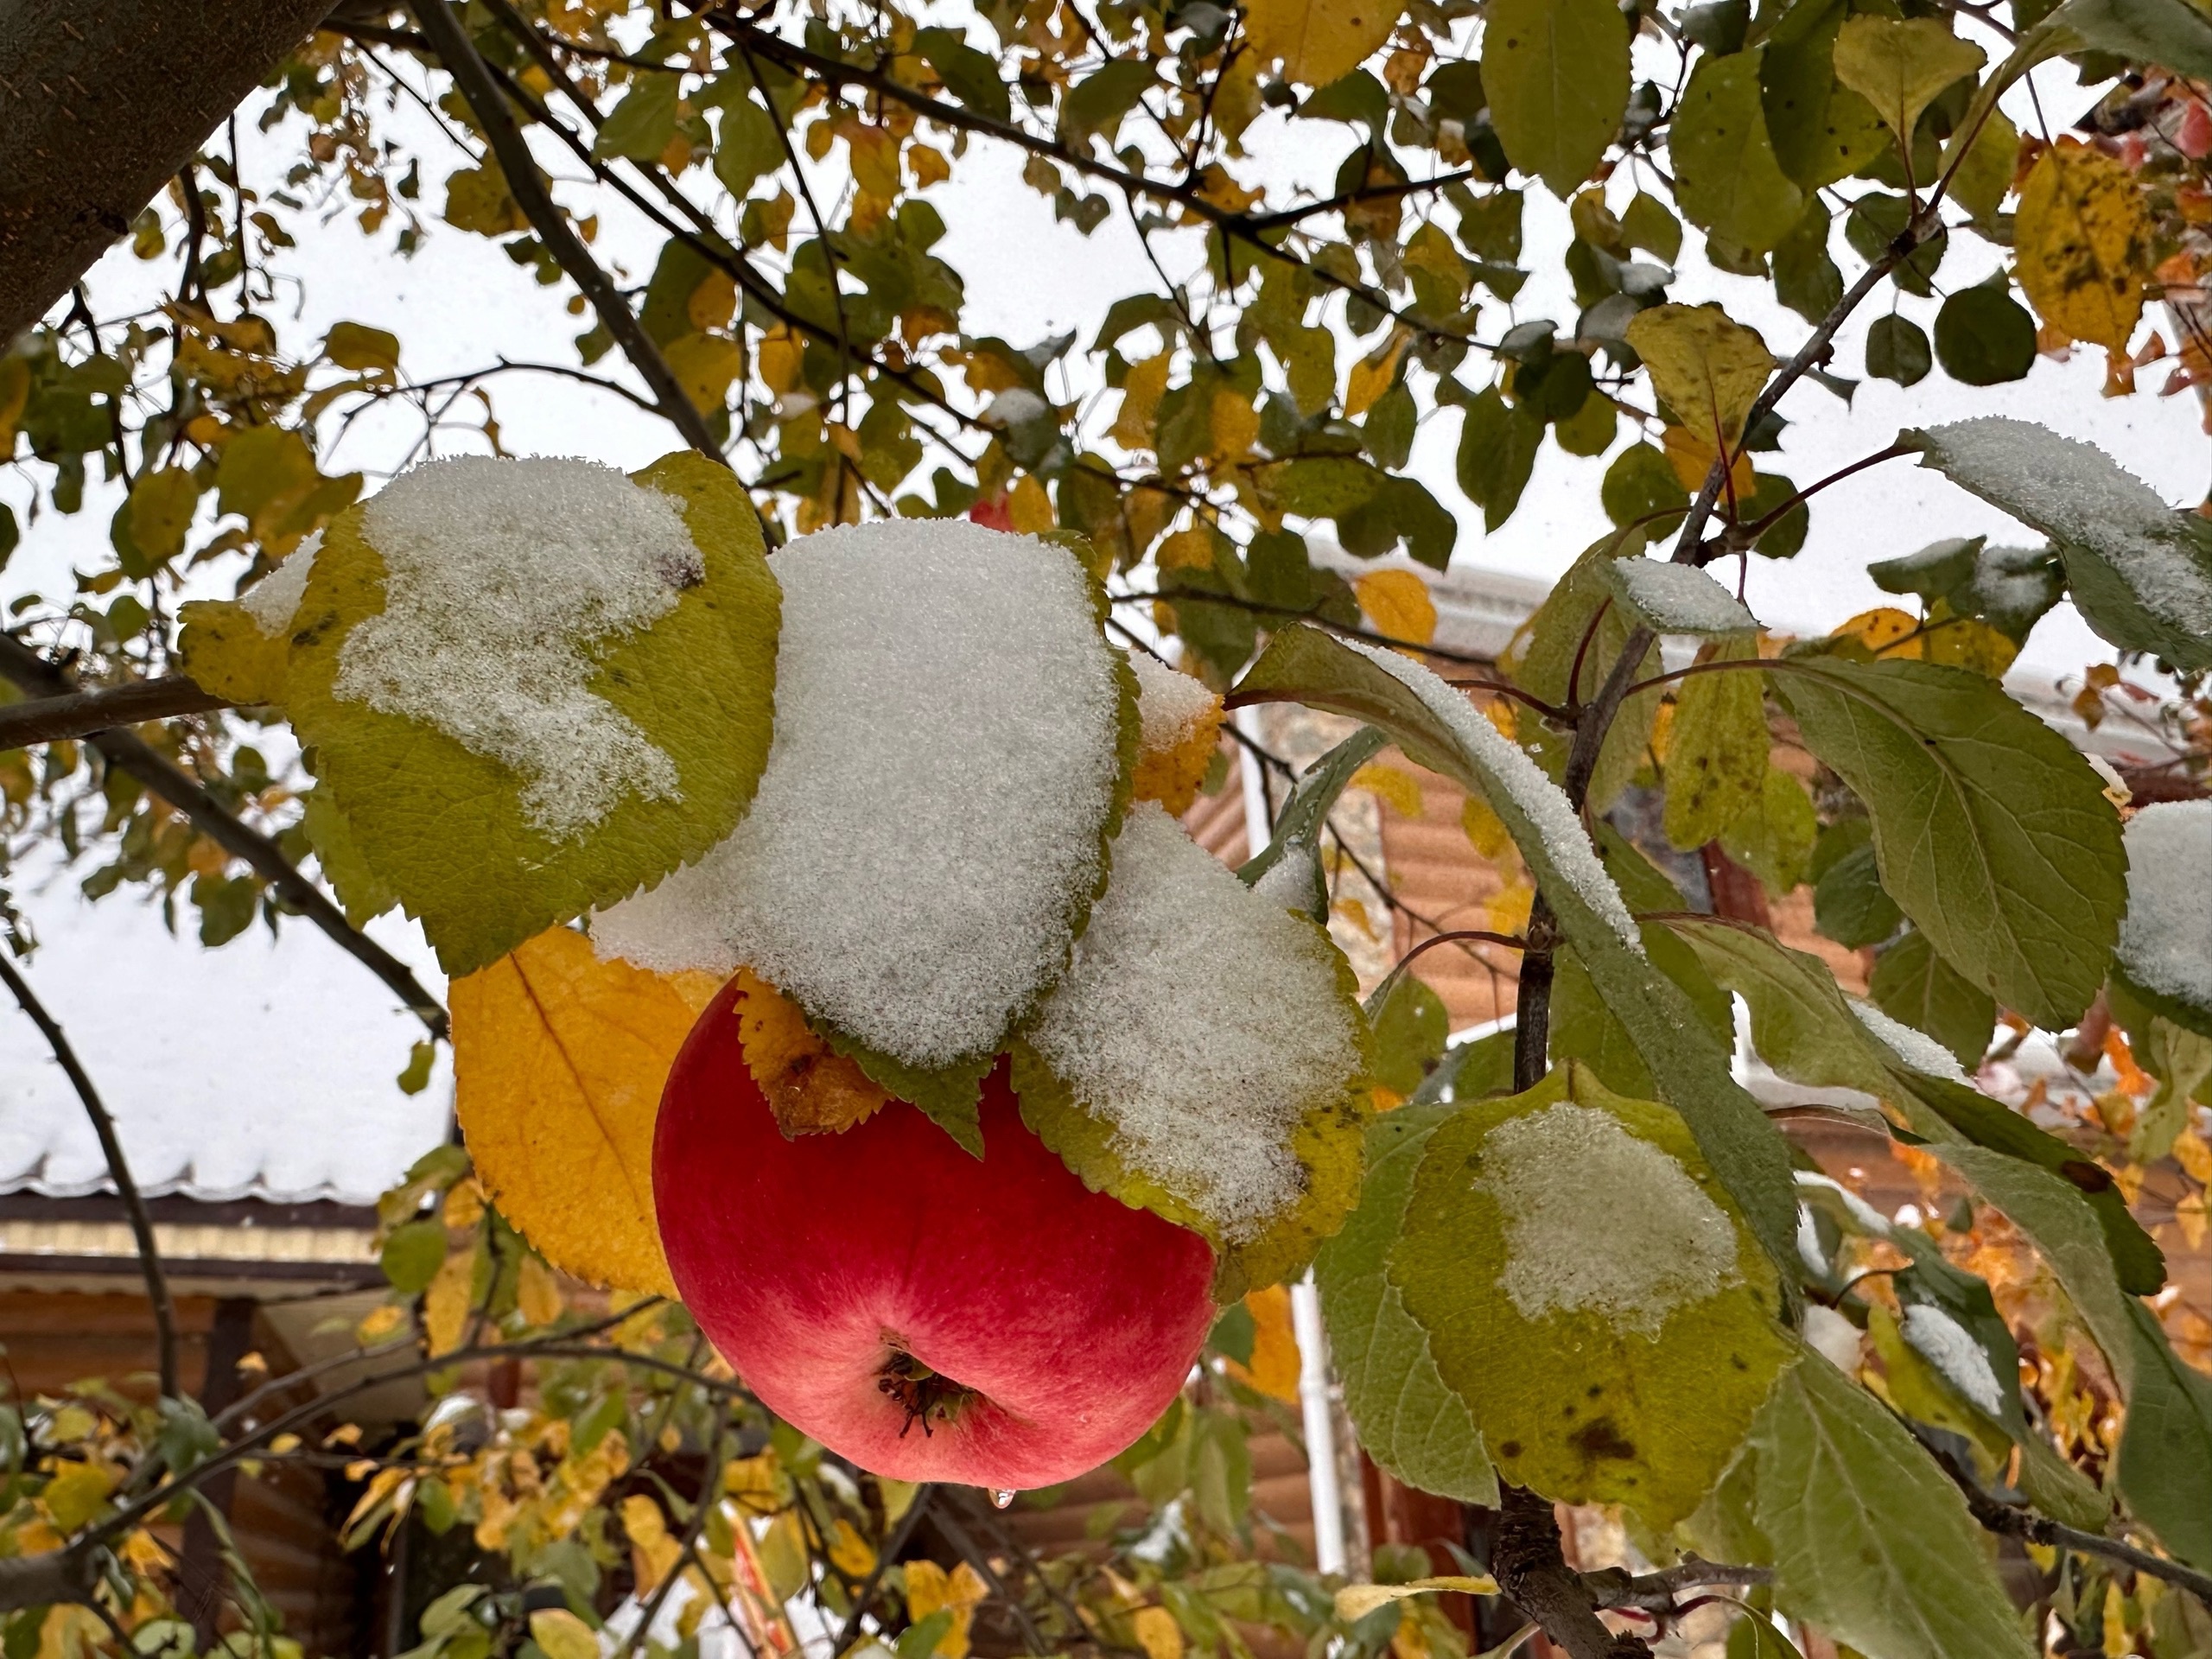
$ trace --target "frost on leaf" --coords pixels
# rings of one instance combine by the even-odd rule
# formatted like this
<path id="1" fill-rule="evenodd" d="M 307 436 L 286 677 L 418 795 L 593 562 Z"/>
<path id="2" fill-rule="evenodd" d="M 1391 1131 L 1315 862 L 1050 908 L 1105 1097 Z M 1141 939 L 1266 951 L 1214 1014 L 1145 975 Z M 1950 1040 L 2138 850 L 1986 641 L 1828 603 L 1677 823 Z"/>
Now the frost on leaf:
<path id="1" fill-rule="evenodd" d="M 1106 870 L 1104 843 L 1122 805 L 1136 734 L 1132 682 L 1122 657 L 1103 640 L 1090 579 L 1068 549 L 959 521 L 891 520 L 827 531 L 791 543 L 772 561 L 784 597 L 773 744 L 753 809 L 701 861 L 595 918 L 594 938 L 601 953 L 660 969 L 753 968 L 880 1083 L 901 1097 L 957 1117 L 1009 1033 L 1058 979 Z"/>
<path id="2" fill-rule="evenodd" d="M 419 467 L 331 524 L 293 617 L 284 691 L 288 711 L 365 864 L 419 918 L 448 973 L 472 971 L 543 929 L 657 880 L 725 836 L 749 801 L 768 752 L 779 603 L 750 502 L 727 470 L 689 454 L 667 458 L 633 480 L 582 461 L 469 459 Z"/>
<path id="3" fill-rule="evenodd" d="M 1660 633 L 1700 638 L 1719 638 L 1755 632 L 1758 623 L 1747 608 L 1715 578 L 1700 567 L 1647 557 L 1630 557 L 1609 562 L 1604 569 L 1619 599 L 1646 624 Z"/>
<path id="4" fill-rule="evenodd" d="M 1913 1304 L 1904 1308 L 1900 1327 L 1905 1341 L 1969 1401 L 1994 1419 L 2004 1416 L 2005 1397 L 1986 1354 L 1972 1335 L 1944 1310 L 1931 1304 Z"/>
<path id="5" fill-rule="evenodd" d="M 1295 1269 L 1350 1209 L 1358 1182 L 1360 1116 L 1350 1096 L 1364 1067 L 1363 1028 L 1340 955 L 1317 926 L 1245 886 L 1197 844 L 1155 804 L 1139 804 L 1114 844 L 1113 875 L 1067 971 L 1017 1049 L 1015 1080 L 1027 1122 L 1087 1182 L 1207 1234 L 1249 1283 L 1265 1283 Z"/>
<path id="6" fill-rule="evenodd" d="M 1463 1106 L 1431 1135 L 1405 1205 L 1403 1231 L 1387 1255 L 1388 1280 L 1423 1333 L 1442 1382 L 1465 1404 L 1502 1477 L 1561 1502 L 1624 1503 L 1659 1528 L 1694 1510 L 1727 1465 L 1790 1349 L 1775 1316 L 1780 1298 L 1774 1268 L 1704 1160 L 1681 1118 L 1663 1105 L 1614 1096 L 1573 1062 L 1523 1095 Z"/>
<path id="7" fill-rule="evenodd" d="M 2212 1025 L 2212 800 L 2153 804 L 2139 811 L 2124 830 L 2124 842 L 2128 860 L 2128 904 L 2119 937 L 2114 964 L 2131 987 L 2171 1018 L 2200 1031 Z"/>
<path id="8" fill-rule="evenodd" d="M 2152 652 L 2183 669 L 2212 667 L 2212 553 L 2199 524 L 2170 508 L 2156 491 L 2093 445 L 2063 437 L 2032 423 L 1992 416 L 1904 434 L 1901 441 L 1919 447 L 1928 465 L 1980 497 L 2054 538 L 2075 602 L 2099 636 L 2123 648 Z"/>
<path id="9" fill-rule="evenodd" d="M 1871 1003 L 1848 997 L 1846 1001 L 1855 1017 L 1897 1059 L 1914 1071 L 1963 1084 L 1970 1082 L 1954 1054 L 1932 1037 L 1893 1018 Z"/>
<path id="10" fill-rule="evenodd" d="M 318 530 L 234 601 L 192 601 L 182 607 L 180 645 L 185 672 L 206 690 L 243 704 L 282 702 L 292 624 L 303 596 L 323 535 Z"/>
<path id="11" fill-rule="evenodd" d="M 1132 780 L 1133 799 L 1160 801 L 1171 815 L 1179 817 L 1191 807 L 1216 752 L 1224 710 L 1219 696 L 1197 678 L 1171 668 L 1147 654 L 1132 652 L 1129 656 L 1140 692 L 1141 747 Z"/>

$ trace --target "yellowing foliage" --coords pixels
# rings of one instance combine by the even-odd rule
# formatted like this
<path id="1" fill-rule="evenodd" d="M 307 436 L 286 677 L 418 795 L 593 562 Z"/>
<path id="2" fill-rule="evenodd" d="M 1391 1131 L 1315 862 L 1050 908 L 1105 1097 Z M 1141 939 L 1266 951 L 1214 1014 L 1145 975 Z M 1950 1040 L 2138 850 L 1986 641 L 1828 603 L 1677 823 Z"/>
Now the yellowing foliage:
<path id="1" fill-rule="evenodd" d="M 673 1294 L 655 1224 L 651 1182 L 652 1128 L 661 1089 L 674 1055 L 715 987 L 706 975 L 659 976 L 596 957 L 588 939 L 570 930 L 556 927 L 452 986 L 456 1111 L 480 1179 L 499 1208 L 553 1266 L 592 1284 Z"/>
<path id="2" fill-rule="evenodd" d="M 867 1077 L 854 1061 L 836 1054 L 807 1025 L 801 1010 L 749 969 L 739 970 L 741 992 L 734 1008 L 747 1067 L 786 1135 L 838 1132 L 863 1122 L 893 1097 Z"/>
<path id="3" fill-rule="evenodd" d="M 970 1649 L 970 1628 L 975 1607 L 988 1598 L 988 1587 L 972 1566 L 963 1560 L 950 1573 L 935 1562 L 918 1559 L 904 1564 L 906 1597 L 909 1619 L 917 1624 L 942 1609 L 949 1611 L 952 1621 L 932 1650 L 936 1659 L 965 1659 Z"/>
<path id="4" fill-rule="evenodd" d="M 1325 86 L 1352 70 L 1386 41 L 1404 8 L 1399 0 L 1255 0 L 1246 12 L 1245 27 L 1254 49 L 1262 58 L 1281 58 L 1287 78 L 1314 86 Z"/>
<path id="5" fill-rule="evenodd" d="M 1225 710 L 1217 694 L 1207 709 L 1179 732 L 1173 744 L 1141 749 L 1132 774 L 1132 798 L 1158 801 L 1169 814 L 1178 817 L 1191 809 L 1217 748 Z"/>
<path id="6" fill-rule="evenodd" d="M 2022 185 L 2014 230 L 2018 281 L 2043 321 L 2069 336 L 2123 353 L 2139 320 L 2150 258 L 2151 224 L 2133 175 L 2122 162 L 2069 137 L 2042 153 Z"/>
<path id="7" fill-rule="evenodd" d="M 1402 569 L 1380 569 L 1360 574 L 1351 584 L 1361 610 L 1376 631 L 1393 639 L 1426 645 L 1433 640 L 1438 619 L 1435 607 L 1426 583 L 1413 572 Z"/>

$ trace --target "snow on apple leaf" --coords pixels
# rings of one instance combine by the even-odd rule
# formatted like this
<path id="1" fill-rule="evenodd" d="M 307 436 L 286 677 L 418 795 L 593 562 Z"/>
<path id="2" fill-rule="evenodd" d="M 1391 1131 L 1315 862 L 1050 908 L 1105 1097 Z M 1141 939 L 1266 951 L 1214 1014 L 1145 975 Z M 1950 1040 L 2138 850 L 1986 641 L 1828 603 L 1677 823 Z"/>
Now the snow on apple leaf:
<path id="1" fill-rule="evenodd" d="M 714 979 L 697 974 L 661 976 L 598 958 L 582 934 L 556 926 L 451 985 L 456 1115 L 480 1179 L 500 1211 L 554 1267 L 600 1287 L 673 1294 L 655 1220 L 652 1178 L 653 1127 L 663 1087 L 676 1053 L 716 988 Z"/>
<path id="2" fill-rule="evenodd" d="M 1348 967 L 1322 930 L 1248 887 L 1199 847 L 1154 803 L 1134 806 L 1113 849 L 1115 871 L 1065 976 L 1016 1047 L 1014 1080 L 1027 1122 L 1090 1185 L 1205 1234 L 1224 1258 L 1216 1292 L 1225 1299 L 1297 1272 L 1357 1201 L 1363 1116 L 1351 1094 L 1363 1070 L 1365 1034 Z"/>
<path id="3" fill-rule="evenodd" d="M 784 594 L 774 743 L 751 812 L 705 859 L 594 918 L 601 951 L 658 969 L 753 968 L 803 1009 L 815 1029 L 896 1096 L 919 1105 L 980 1154 L 974 1106 L 982 1079 L 1010 1032 L 1057 981 L 1107 871 L 1105 844 L 1118 825 L 1139 741 L 1135 682 L 1124 658 L 1103 640 L 1097 587 L 1068 548 L 960 521 L 888 520 L 826 531 L 787 545 L 772 563 Z"/>
<path id="4" fill-rule="evenodd" d="M 2168 1017 L 2196 1031 L 2212 1033 L 2212 802 L 2197 800 L 2153 804 L 2139 810 L 2123 830 L 2128 861 L 2128 900 L 2113 964 L 2129 988 Z"/>
<path id="5" fill-rule="evenodd" d="M 1425 1332 L 1438 1375 L 1466 1407 L 1502 1476 L 1560 1502 L 1624 1503 L 1661 1529 L 1694 1510 L 1730 1461 L 1791 1347 L 1777 1319 L 1781 1299 L 1775 1269 L 1675 1111 L 1611 1094 L 1572 1062 L 1519 1096 L 1468 1103 L 1435 1129 L 1412 1181 L 1402 1235 L 1389 1253 L 1386 1273 L 1408 1317 Z"/>
<path id="6" fill-rule="evenodd" d="M 1718 638 L 1750 633 L 1758 628 L 1758 621 L 1738 599 L 1710 574 L 1699 567 L 1647 557 L 1629 557 L 1609 562 L 1603 569 L 1617 596 L 1645 624 L 1660 633 L 1703 638 Z"/>
<path id="7" fill-rule="evenodd" d="M 448 973 L 472 972 L 544 928 L 633 890 L 709 849 L 745 811 L 768 753 L 779 603 L 751 503 L 728 471 L 690 453 L 669 456 L 632 480 L 583 462 L 472 461 L 426 466 L 331 524 L 295 618 L 284 701 L 321 780 L 347 822 L 360 857 L 419 919 Z"/>
<path id="8" fill-rule="evenodd" d="M 1132 778 L 1132 798 L 1160 801 L 1170 814 L 1179 817 L 1191 807 L 1217 747 L 1224 710 L 1220 696 L 1196 677 L 1171 668 L 1147 654 L 1132 652 L 1128 658 L 1138 683 L 1141 746 Z"/>
<path id="9" fill-rule="evenodd" d="M 2212 668 L 2212 551 L 2201 521 L 2172 510 L 2155 491 L 2094 445 L 2061 436 L 2033 423 L 1989 416 L 1902 434 L 1899 442 L 1921 450 L 1923 463 L 1979 497 L 2053 537 L 2076 607 L 2098 635 L 2123 648 L 2150 652 L 2183 670 Z"/>
<path id="10" fill-rule="evenodd" d="M 318 530 L 236 601 L 196 601 L 181 607 L 180 647 L 184 671 L 205 689 L 243 704 L 281 702 L 293 624 L 323 537 Z"/>

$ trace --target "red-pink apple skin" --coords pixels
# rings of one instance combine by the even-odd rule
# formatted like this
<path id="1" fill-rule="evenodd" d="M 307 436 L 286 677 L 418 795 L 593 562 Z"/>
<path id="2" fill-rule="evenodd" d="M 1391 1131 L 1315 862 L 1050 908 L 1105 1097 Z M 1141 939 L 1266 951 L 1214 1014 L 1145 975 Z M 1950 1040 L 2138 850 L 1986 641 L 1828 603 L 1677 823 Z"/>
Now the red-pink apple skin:
<path id="1" fill-rule="evenodd" d="M 986 1156 L 977 1160 L 913 1106 L 895 1102 L 845 1132 L 785 1138 L 742 1059 L 734 981 L 707 1007 L 672 1065 L 655 1128 L 654 1193 L 663 1243 L 683 1301 L 742 1380 L 779 1416 L 862 1467 L 889 1478 L 1020 1491 L 1057 1484 L 1096 1466 L 1129 1445 L 1159 1417 L 1184 1382 L 1213 1319 L 1211 1249 L 1200 1236 L 1087 1188 L 1021 1122 L 1003 1061 L 985 1083 L 980 1114 Z M 945 1421 L 918 1421 L 880 1383 L 899 1352 L 973 1393 Z"/>

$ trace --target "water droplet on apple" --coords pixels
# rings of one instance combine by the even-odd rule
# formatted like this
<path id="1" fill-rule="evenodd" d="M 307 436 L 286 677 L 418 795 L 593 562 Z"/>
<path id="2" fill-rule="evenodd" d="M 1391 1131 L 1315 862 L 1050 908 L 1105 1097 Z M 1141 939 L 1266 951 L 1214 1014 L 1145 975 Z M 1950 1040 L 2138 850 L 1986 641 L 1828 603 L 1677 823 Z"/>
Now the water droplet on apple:
<path id="1" fill-rule="evenodd" d="M 992 1502 L 996 1509 L 1004 1510 L 1011 1506 L 1016 1495 L 1014 1491 L 1008 1490 L 998 1490 L 992 1492 Z"/>

